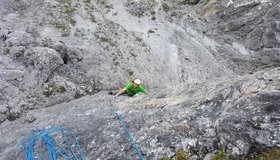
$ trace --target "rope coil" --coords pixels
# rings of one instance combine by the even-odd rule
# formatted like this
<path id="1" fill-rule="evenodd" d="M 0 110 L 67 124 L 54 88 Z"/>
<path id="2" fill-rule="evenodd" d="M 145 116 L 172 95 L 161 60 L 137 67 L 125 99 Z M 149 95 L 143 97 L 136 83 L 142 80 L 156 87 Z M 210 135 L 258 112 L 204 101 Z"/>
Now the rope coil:
<path id="1" fill-rule="evenodd" d="M 21 135 L 25 137 L 23 141 L 19 143 L 19 150 L 23 153 L 26 160 L 33 160 L 37 159 L 40 160 L 44 159 L 45 160 L 47 156 L 50 160 L 62 159 L 61 158 L 65 160 L 85 160 L 85 159 L 82 153 L 82 150 L 77 139 L 72 131 L 73 130 L 56 127 L 51 127 L 49 128 L 45 128 L 41 130 L 37 129 L 31 129 L 21 133 Z M 39 147 L 39 150 L 35 150 L 36 147 Z"/>

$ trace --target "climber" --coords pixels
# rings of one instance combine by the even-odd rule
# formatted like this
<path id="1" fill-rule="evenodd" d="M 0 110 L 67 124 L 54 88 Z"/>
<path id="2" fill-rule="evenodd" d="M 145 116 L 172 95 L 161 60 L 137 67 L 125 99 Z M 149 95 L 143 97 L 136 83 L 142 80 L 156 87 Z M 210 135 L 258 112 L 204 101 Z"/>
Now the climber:
<path id="1" fill-rule="evenodd" d="M 140 86 L 141 81 L 140 80 L 136 78 L 126 85 L 127 86 L 123 88 L 113 97 L 118 97 L 119 95 L 126 94 L 129 96 L 133 96 L 139 92 L 141 92 L 149 95 L 149 94 L 146 90 L 141 84 Z"/>

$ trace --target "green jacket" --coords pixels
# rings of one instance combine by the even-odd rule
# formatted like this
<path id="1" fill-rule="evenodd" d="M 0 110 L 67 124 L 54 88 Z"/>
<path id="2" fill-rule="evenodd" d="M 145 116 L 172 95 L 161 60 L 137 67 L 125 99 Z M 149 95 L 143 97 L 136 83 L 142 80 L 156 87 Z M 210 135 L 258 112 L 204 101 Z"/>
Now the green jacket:
<path id="1" fill-rule="evenodd" d="M 131 81 L 128 85 L 127 83 L 126 89 L 126 93 L 130 96 L 133 96 L 139 92 L 145 93 L 146 94 L 147 93 L 146 89 L 142 86 L 140 85 L 134 89 L 132 89 L 133 85 L 133 84 Z"/>

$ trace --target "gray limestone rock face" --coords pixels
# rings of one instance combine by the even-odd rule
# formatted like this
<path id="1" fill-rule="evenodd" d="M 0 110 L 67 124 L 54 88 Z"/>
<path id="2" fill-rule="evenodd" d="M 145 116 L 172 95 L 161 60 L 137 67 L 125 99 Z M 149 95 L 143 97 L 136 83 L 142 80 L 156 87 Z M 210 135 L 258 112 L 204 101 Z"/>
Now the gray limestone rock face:
<path id="1" fill-rule="evenodd" d="M 160 89 L 153 89 L 150 97 L 143 95 L 138 95 L 134 97 L 130 97 L 122 96 L 115 99 L 110 95 L 103 91 L 91 96 L 85 96 L 75 100 L 46 108 L 36 109 L 23 114 L 19 118 L 12 121 L 4 121 L 1 125 L 1 138 L 0 145 L 4 146 L 0 153 L 7 159 L 10 155 L 11 151 L 17 153 L 17 148 L 15 147 L 21 138 L 19 133 L 29 128 L 36 127 L 44 127 L 54 125 L 72 128 L 75 132 L 83 149 L 84 157 L 98 159 L 137 159 L 137 154 L 123 129 L 119 123 L 110 107 L 111 103 L 117 109 L 117 113 L 122 115 L 126 124 L 136 141 L 143 154 L 146 159 L 159 159 L 163 157 L 171 157 L 175 155 L 176 151 L 183 148 L 188 152 L 193 159 L 209 159 L 213 153 L 221 148 L 226 147 L 225 151 L 237 157 L 246 155 L 252 147 L 262 146 L 271 147 L 279 145 L 279 128 L 278 123 L 279 115 L 278 110 L 274 110 L 277 105 L 279 97 L 277 90 L 280 82 L 279 67 L 272 70 L 261 71 L 254 74 L 227 79 L 220 79 L 191 84 L 181 84 Z M 241 94 L 238 96 L 234 95 L 237 91 Z M 164 92 L 165 96 L 161 97 Z"/>
<path id="2" fill-rule="evenodd" d="M 24 58 L 26 59 L 25 63 L 27 67 L 27 69 L 34 70 L 41 70 L 42 73 L 46 73 L 48 75 L 56 69 L 61 65 L 63 64 L 63 61 L 59 53 L 52 49 L 48 48 L 45 48 L 37 47 L 29 50 L 26 50 L 24 54 Z"/>
<path id="3" fill-rule="evenodd" d="M 136 159 L 136 154 L 108 107 L 108 103 L 112 97 L 106 94 L 108 90 L 118 90 L 126 85 L 131 79 L 140 78 L 145 88 L 152 92 L 152 97 L 137 96 L 132 98 L 122 97 L 113 103 L 124 116 L 147 160 L 174 156 L 179 149 L 188 150 L 192 159 L 209 159 L 211 155 L 221 148 L 226 148 L 227 152 L 237 157 L 247 154 L 254 145 L 266 147 L 280 146 L 279 137 L 279 101 L 280 31 L 279 24 L 280 2 L 276 0 L 252 0 L 248 1 L 236 0 L 176 0 L 172 1 L 140 0 L 105 0 L 101 1 L 59 0 L 0 0 L 0 129 L 0 154 L 6 159 L 15 159 L 16 145 L 19 141 L 19 132 L 31 127 L 46 127 L 50 125 L 61 125 L 75 130 L 84 148 L 86 157 L 90 159 Z"/>
<path id="4" fill-rule="evenodd" d="M 36 45 L 36 41 L 31 35 L 31 34 L 21 31 L 16 31 L 14 32 L 13 32 L 7 35 L 5 42 L 7 46 L 29 46 Z"/>

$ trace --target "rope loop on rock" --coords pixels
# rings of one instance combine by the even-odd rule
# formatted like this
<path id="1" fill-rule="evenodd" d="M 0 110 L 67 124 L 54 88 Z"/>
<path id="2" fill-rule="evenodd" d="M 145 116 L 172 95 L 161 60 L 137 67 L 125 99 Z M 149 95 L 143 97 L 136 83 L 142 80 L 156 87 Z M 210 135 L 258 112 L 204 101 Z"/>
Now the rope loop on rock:
<path id="1" fill-rule="evenodd" d="M 63 159 L 66 160 L 85 160 L 84 156 L 83 155 L 82 150 L 77 139 L 71 129 L 66 129 L 58 127 L 50 127 L 48 128 L 43 128 L 42 130 L 36 129 L 30 129 L 25 131 L 20 134 L 25 137 L 23 141 L 19 143 L 19 150 L 24 153 L 25 159 L 28 160 L 32 160 L 36 159 L 40 160 L 44 159 L 45 160 L 48 155 L 49 160 Z M 40 148 L 38 150 L 34 149 L 36 148 Z"/>

